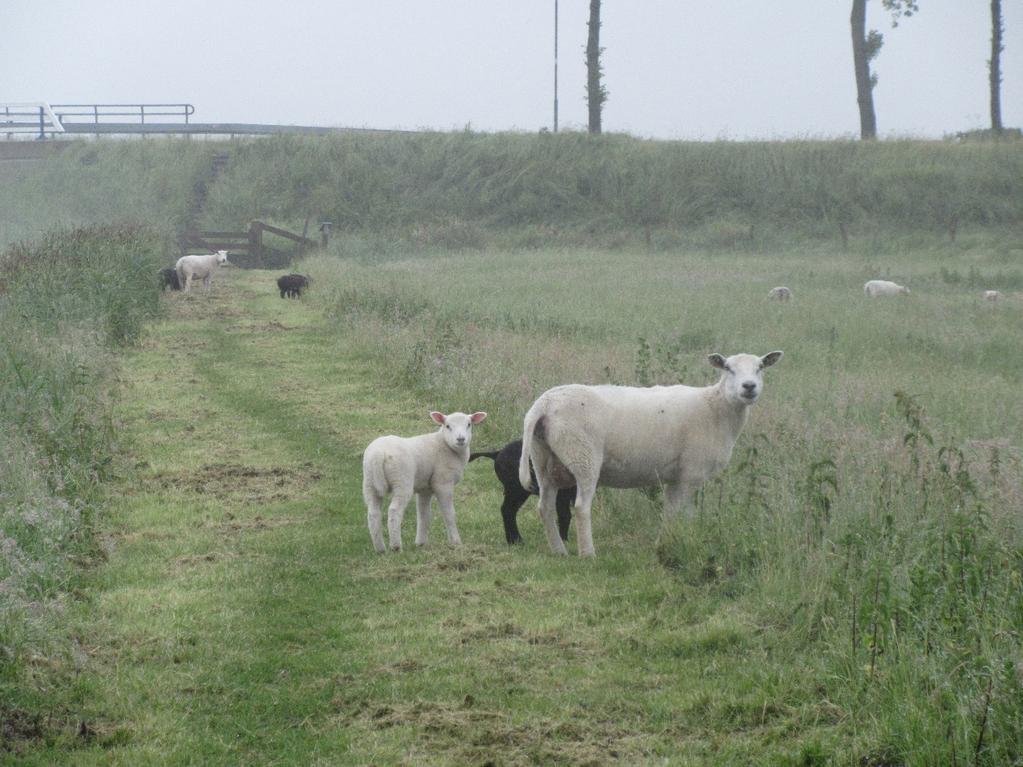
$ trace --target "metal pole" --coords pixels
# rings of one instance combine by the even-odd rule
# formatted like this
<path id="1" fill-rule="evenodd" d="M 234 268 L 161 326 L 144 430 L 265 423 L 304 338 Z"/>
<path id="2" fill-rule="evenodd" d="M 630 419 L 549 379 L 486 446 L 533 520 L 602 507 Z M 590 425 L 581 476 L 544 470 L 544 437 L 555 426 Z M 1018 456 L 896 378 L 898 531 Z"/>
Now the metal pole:
<path id="1" fill-rule="evenodd" d="M 553 132 L 558 133 L 558 14 L 558 0 L 555 0 L 554 37 L 554 99 Z"/>

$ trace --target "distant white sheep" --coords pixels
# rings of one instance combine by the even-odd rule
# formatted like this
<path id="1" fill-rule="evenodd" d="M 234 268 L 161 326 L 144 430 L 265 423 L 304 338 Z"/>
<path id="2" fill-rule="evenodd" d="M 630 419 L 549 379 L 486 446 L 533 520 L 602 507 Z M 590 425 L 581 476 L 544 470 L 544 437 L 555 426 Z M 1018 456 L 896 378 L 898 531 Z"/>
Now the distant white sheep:
<path id="1" fill-rule="evenodd" d="M 792 290 L 785 286 L 779 286 L 771 289 L 768 294 L 768 298 L 773 300 L 784 301 L 782 302 L 789 301 L 792 297 Z"/>
<path id="2" fill-rule="evenodd" d="M 212 277 L 218 267 L 229 264 L 227 258 L 228 254 L 226 250 L 220 250 L 216 254 L 206 255 L 186 255 L 178 259 L 175 267 L 181 287 L 184 292 L 189 292 L 192 280 L 197 277 L 202 279 L 204 292 L 209 292 Z"/>
<path id="3" fill-rule="evenodd" d="M 385 549 L 382 533 L 382 507 L 385 497 L 391 496 L 388 512 L 388 540 L 391 550 L 402 550 L 401 526 L 405 508 L 413 495 L 417 497 L 417 546 L 428 542 L 432 497 L 437 498 L 450 544 L 456 545 L 461 543 L 455 520 L 453 500 L 454 487 L 461 479 L 470 454 L 469 448 L 473 426 L 486 419 L 486 412 L 475 412 L 470 415 L 458 412 L 447 415 L 431 411 L 430 416 L 441 428 L 429 434 L 406 438 L 391 435 L 375 439 L 365 450 L 363 458 L 363 495 L 366 503 L 369 532 L 376 551 L 382 553 Z"/>
<path id="4" fill-rule="evenodd" d="M 904 295 L 910 295 L 909 288 L 887 280 L 869 280 L 864 285 L 864 292 L 869 297 Z"/>
<path id="5" fill-rule="evenodd" d="M 1002 299 L 1003 295 L 1000 291 L 996 290 L 985 290 L 983 293 L 983 299 L 987 301 L 994 302 L 998 301 Z"/>
<path id="6" fill-rule="evenodd" d="M 608 385 L 593 386 L 572 384 L 549 389 L 536 400 L 524 418 L 523 447 L 518 476 L 524 488 L 530 489 L 530 460 L 535 471 L 540 497 L 540 510 L 549 544 L 555 553 L 566 554 L 555 520 L 556 490 L 576 485 L 577 549 L 580 556 L 594 556 L 590 510 L 597 485 L 622 488 L 663 487 L 665 518 L 675 516 L 706 481 L 720 472 L 729 462 L 733 447 L 747 420 L 749 407 L 761 396 L 764 369 L 776 363 L 784 354 L 777 350 L 762 357 L 743 353 L 726 358 L 719 354 L 709 355 L 710 365 L 723 371 L 718 383 L 706 387 L 678 386 L 640 388 Z"/>

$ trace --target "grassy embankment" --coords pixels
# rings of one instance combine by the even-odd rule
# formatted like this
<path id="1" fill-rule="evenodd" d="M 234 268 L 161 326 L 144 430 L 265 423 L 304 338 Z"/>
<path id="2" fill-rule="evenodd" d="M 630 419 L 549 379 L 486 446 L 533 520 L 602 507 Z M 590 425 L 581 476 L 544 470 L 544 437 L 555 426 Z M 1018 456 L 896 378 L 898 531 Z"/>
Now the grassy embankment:
<path id="1" fill-rule="evenodd" d="M 243 228 L 252 218 L 261 218 L 301 231 L 306 221 L 331 220 L 354 252 L 400 251 L 402 247 L 473 248 L 491 244 L 528 248 L 583 244 L 606 248 L 638 243 L 653 250 L 669 251 L 701 245 L 716 247 L 776 247 L 805 240 L 864 242 L 882 254 L 890 241 L 930 233 L 959 238 L 979 229 L 1012 242 L 1012 229 L 1023 221 L 1023 143 L 893 142 L 690 143 L 641 141 L 623 136 L 452 134 L 380 135 L 351 134 L 316 138 L 285 137 L 212 143 L 184 140 L 79 142 L 48 161 L 2 166 L 5 184 L 0 185 L 0 244 L 38 236 L 55 225 L 140 221 L 175 232 L 189 222 L 214 230 Z M 227 154 L 227 163 L 218 174 L 212 166 L 214 154 Z"/>

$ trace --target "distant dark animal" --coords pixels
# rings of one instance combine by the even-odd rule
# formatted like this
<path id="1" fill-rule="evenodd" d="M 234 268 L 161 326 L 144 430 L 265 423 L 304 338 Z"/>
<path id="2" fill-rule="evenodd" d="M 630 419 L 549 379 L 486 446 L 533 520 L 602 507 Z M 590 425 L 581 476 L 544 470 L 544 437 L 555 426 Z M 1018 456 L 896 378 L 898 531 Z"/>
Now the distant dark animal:
<path id="1" fill-rule="evenodd" d="M 522 487 L 519 478 L 519 465 L 522 449 L 522 440 L 514 440 L 498 451 L 490 452 L 475 452 L 470 455 L 469 462 L 482 457 L 493 459 L 495 463 L 495 472 L 504 489 L 504 497 L 501 509 L 507 543 L 514 544 L 523 542 L 517 526 L 517 513 L 531 494 Z M 571 517 L 571 506 L 575 498 L 575 487 L 557 490 L 556 505 L 559 532 L 563 540 L 567 540 Z M 534 474 L 532 486 L 537 487 Z"/>
<path id="2" fill-rule="evenodd" d="M 181 284 L 176 270 L 173 266 L 159 270 L 158 277 L 160 285 L 162 290 L 170 289 L 176 291 L 181 290 Z"/>
<path id="3" fill-rule="evenodd" d="M 288 274 L 278 278 L 277 283 L 280 293 L 280 298 L 291 297 L 298 298 L 301 294 L 302 290 L 308 287 L 310 281 L 308 277 L 300 274 Z"/>

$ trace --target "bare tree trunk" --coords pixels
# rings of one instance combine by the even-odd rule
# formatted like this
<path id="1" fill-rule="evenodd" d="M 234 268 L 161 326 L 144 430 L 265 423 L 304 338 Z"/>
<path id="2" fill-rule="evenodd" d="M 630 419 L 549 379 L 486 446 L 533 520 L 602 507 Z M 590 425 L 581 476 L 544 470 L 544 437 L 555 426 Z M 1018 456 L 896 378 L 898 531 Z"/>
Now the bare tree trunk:
<path id="1" fill-rule="evenodd" d="M 861 139 L 867 140 L 876 138 L 877 130 L 872 91 L 874 84 L 869 65 L 871 53 L 868 43 L 866 29 L 866 0 L 853 0 L 852 10 L 850 19 L 851 25 L 854 64 L 860 120 Z"/>
<path id="2" fill-rule="evenodd" d="M 1000 57 L 1001 53 L 1004 49 L 1002 44 L 1003 28 L 1001 9 L 1001 0 L 991 0 L 991 21 L 992 25 L 991 48 L 991 58 L 989 62 L 990 102 L 991 129 L 994 134 L 1000 134 L 1003 129 L 1001 113 L 1000 88 L 1001 80 Z"/>
<path id="3" fill-rule="evenodd" d="M 601 117 L 603 104 L 606 99 L 606 92 L 601 83 L 602 68 L 600 62 L 601 49 L 599 41 L 601 0 L 590 0 L 590 15 L 588 25 L 588 39 L 586 51 L 587 75 L 587 95 L 589 119 L 588 127 L 591 134 L 601 134 Z"/>

